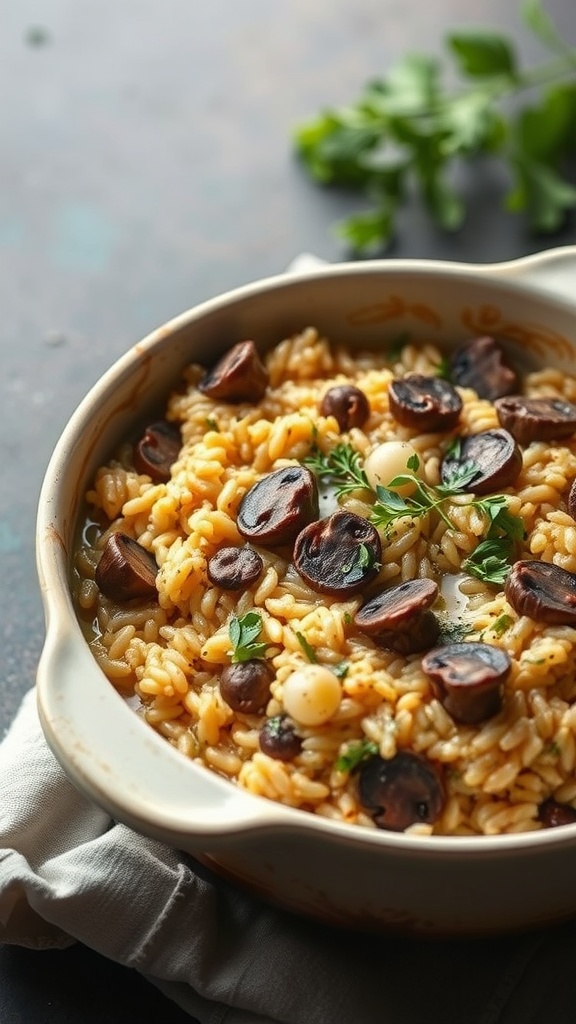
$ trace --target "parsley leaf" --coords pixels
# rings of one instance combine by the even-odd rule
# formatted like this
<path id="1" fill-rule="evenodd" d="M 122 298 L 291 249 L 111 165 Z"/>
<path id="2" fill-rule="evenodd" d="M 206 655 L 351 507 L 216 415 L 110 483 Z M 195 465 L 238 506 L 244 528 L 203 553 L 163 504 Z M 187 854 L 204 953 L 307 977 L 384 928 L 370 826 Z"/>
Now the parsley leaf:
<path id="1" fill-rule="evenodd" d="M 481 542 L 464 562 L 462 568 L 466 571 L 487 583 L 503 586 L 510 571 L 511 562 L 513 553 L 513 541 L 508 537 L 499 537 L 489 538 Z"/>
<path id="2" fill-rule="evenodd" d="M 260 613 L 252 611 L 247 613 L 240 618 L 233 616 L 229 624 L 229 637 L 233 646 L 232 657 L 232 663 L 241 662 L 264 657 L 268 644 L 258 641 L 262 628 L 262 618 Z"/>
<path id="3" fill-rule="evenodd" d="M 445 61 L 420 53 L 407 53 L 382 76 L 367 83 L 354 102 L 324 111 L 296 128 L 293 143 L 303 166 L 312 179 L 322 186 L 341 185 L 355 189 L 366 199 L 366 207 L 337 225 L 337 231 L 358 254 L 382 250 L 394 236 L 398 214 L 407 197 L 416 191 L 432 219 L 447 231 L 457 231 L 466 215 L 466 200 L 451 186 L 452 169 L 463 157 L 470 161 L 490 156 L 499 158 L 514 181 L 502 202 L 512 213 L 525 214 L 532 229 L 544 233 L 556 230 L 576 204 L 576 189 L 566 177 L 565 160 L 576 153 L 576 48 L 567 45 L 539 0 L 522 0 L 519 13 L 524 25 L 552 55 L 531 67 L 522 67 L 513 40 L 491 29 L 453 31 L 445 39 Z M 522 103 L 510 101 L 519 97 L 530 97 Z"/>
<path id="4" fill-rule="evenodd" d="M 338 771 L 344 773 L 350 773 L 356 768 L 365 760 L 378 753 L 378 745 L 372 741 L 365 739 L 355 741 L 351 741 L 345 744 L 343 750 L 335 762 L 335 766 Z"/>

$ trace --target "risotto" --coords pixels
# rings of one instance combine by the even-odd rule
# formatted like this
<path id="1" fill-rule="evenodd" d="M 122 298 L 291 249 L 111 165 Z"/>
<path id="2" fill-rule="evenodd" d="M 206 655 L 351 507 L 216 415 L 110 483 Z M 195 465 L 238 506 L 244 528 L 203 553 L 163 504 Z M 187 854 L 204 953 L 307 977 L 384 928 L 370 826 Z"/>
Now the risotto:
<path id="1" fill-rule="evenodd" d="M 576 820 L 576 506 L 570 492 L 576 471 L 576 378 L 545 368 L 518 379 L 495 344 L 481 338 L 448 360 L 433 344 L 407 342 L 376 352 L 353 352 L 308 328 L 278 344 L 261 359 L 248 341 L 239 344 L 213 369 L 190 364 L 168 401 L 164 419 L 124 444 L 97 473 L 86 496 L 86 517 L 75 558 L 74 593 L 79 617 L 99 666 L 147 723 L 187 757 L 257 795 L 357 826 L 442 835 L 488 835 L 533 830 Z"/>

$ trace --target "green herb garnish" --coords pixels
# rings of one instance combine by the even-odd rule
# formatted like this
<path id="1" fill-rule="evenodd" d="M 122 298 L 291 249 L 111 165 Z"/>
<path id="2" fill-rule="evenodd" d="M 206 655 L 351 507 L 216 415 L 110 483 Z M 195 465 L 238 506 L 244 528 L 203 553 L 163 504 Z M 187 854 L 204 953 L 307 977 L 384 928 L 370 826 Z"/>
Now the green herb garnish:
<path id="1" fill-rule="evenodd" d="M 503 586 L 510 571 L 514 542 L 507 536 L 502 537 L 488 538 L 480 543 L 462 564 L 463 570 L 487 583 Z"/>
<path id="2" fill-rule="evenodd" d="M 509 627 L 513 625 L 514 620 L 508 613 L 502 613 L 494 622 L 489 629 L 494 634 L 499 637 L 503 635 Z"/>
<path id="3" fill-rule="evenodd" d="M 534 67 L 522 68 L 512 39 L 489 29 L 452 31 L 444 40 L 449 59 L 445 69 L 440 59 L 421 53 L 406 54 L 385 76 L 368 82 L 355 102 L 325 111 L 295 129 L 295 149 L 310 177 L 322 186 L 343 185 L 367 197 L 369 208 L 344 220 L 336 229 L 356 253 L 382 249 L 394 235 L 398 211 L 415 190 L 433 221 L 445 230 L 456 231 L 466 218 L 466 202 L 449 181 L 454 167 L 463 160 L 499 159 L 507 169 L 510 184 L 502 203 L 509 212 L 526 214 L 531 230 L 542 233 L 554 232 L 563 225 L 568 211 L 576 207 L 576 188 L 566 176 L 565 162 L 576 153 L 576 48 L 567 45 L 539 0 L 521 0 L 520 15 L 526 27 L 552 55 Z M 528 95 L 524 104 L 509 100 Z"/>
<path id="4" fill-rule="evenodd" d="M 344 749 L 335 762 L 335 766 L 338 771 L 348 773 L 352 771 L 362 762 L 368 758 L 377 754 L 378 750 L 377 744 L 372 741 L 365 739 L 355 741 L 351 741 L 345 745 Z"/>
<path id="5" fill-rule="evenodd" d="M 366 489 L 371 490 L 368 480 L 360 464 L 361 455 L 350 444 L 340 443 L 326 454 L 316 447 L 301 462 L 318 476 L 334 484 L 336 498 L 359 489 Z"/>
<path id="6" fill-rule="evenodd" d="M 349 664 L 343 660 L 330 666 L 330 670 L 338 677 L 336 678 L 342 679 L 346 677 L 349 671 Z"/>
<path id="7" fill-rule="evenodd" d="M 264 657 L 268 644 L 258 641 L 263 625 L 260 613 L 251 611 L 239 618 L 233 615 L 229 624 L 229 637 L 233 647 L 231 660 L 235 663 Z"/>
<path id="8" fill-rule="evenodd" d="M 309 643 L 304 635 L 300 632 L 296 631 L 295 634 L 301 647 L 309 662 L 316 663 L 317 659 L 314 647 Z"/>

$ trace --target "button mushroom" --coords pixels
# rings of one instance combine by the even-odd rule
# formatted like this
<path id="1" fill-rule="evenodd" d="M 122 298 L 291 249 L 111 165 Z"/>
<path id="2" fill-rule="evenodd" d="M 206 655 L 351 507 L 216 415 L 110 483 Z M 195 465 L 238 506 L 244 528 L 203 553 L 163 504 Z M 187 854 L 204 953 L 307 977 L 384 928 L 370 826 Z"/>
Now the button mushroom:
<path id="1" fill-rule="evenodd" d="M 407 751 L 401 751 L 387 761 L 378 755 L 363 761 L 358 774 L 358 790 L 360 802 L 370 813 L 378 828 L 400 832 L 417 823 L 433 824 L 441 815 L 445 802 L 445 789 L 440 773 L 431 761 L 418 754 Z"/>
<path id="2" fill-rule="evenodd" d="M 275 675 L 273 670 L 267 661 L 260 659 L 252 659 L 226 666 L 221 674 L 219 685 L 221 696 L 233 711 L 246 714 L 258 714 L 263 712 L 270 697 L 270 687 Z"/>
<path id="3" fill-rule="evenodd" d="M 354 625 L 363 632 L 373 637 L 375 642 L 380 646 L 397 651 L 405 655 L 427 649 L 436 642 L 439 632 L 439 623 L 434 613 L 428 610 L 438 596 L 438 585 L 430 579 L 418 579 L 401 583 L 381 592 L 364 603 L 354 616 Z"/>
<path id="4" fill-rule="evenodd" d="M 138 473 L 148 474 L 154 482 L 167 482 L 171 475 L 171 467 L 179 455 L 181 444 L 180 430 L 174 425 L 166 421 L 158 421 L 149 425 L 134 446 L 133 456 L 134 466 Z"/>
<path id="5" fill-rule="evenodd" d="M 522 454 L 512 435 L 505 429 L 492 429 L 478 433 L 458 438 L 457 444 L 449 449 L 443 457 L 441 467 L 441 479 L 443 484 L 450 486 L 467 468 L 476 470 L 472 475 L 467 477 L 464 489 L 476 494 L 489 494 L 514 485 L 522 469 Z"/>
<path id="6" fill-rule="evenodd" d="M 576 823 L 576 809 L 570 805 L 561 803 L 550 797 L 540 805 L 538 811 L 538 818 L 546 829 L 563 825 Z"/>
<path id="7" fill-rule="evenodd" d="M 314 522 L 302 530 L 296 538 L 293 555 L 295 568 L 301 577 L 317 592 L 337 596 L 351 596 L 361 591 L 378 573 L 381 563 L 382 552 L 380 538 L 376 530 L 366 519 L 345 510 L 338 510 L 325 520 Z"/>
<path id="8" fill-rule="evenodd" d="M 332 416 L 337 420 L 339 427 L 342 432 L 348 431 L 353 427 L 361 428 L 367 420 L 370 414 L 370 407 L 366 394 L 360 389 L 351 385 L 338 385 L 329 389 L 324 395 L 320 404 L 320 411 L 322 416 Z"/>
<path id="9" fill-rule="evenodd" d="M 535 560 L 520 560 L 513 565 L 505 583 L 505 597 L 516 613 L 546 624 L 576 626 L 576 574 L 554 564 Z"/>
<path id="10" fill-rule="evenodd" d="M 429 652 L 422 660 L 422 669 L 432 680 L 439 700 L 455 721 L 465 724 L 475 724 L 493 716 L 500 710 L 502 701 L 502 686 L 511 671 L 511 659 L 505 651 L 492 645 L 474 642 L 465 642 L 445 645 Z"/>
<path id="11" fill-rule="evenodd" d="M 457 349 L 451 357 L 450 368 L 451 379 L 457 385 L 474 389 L 479 397 L 491 401 L 514 392 L 518 386 L 518 377 L 514 369 L 507 363 L 503 349 L 492 337 L 486 336 L 472 339 Z"/>
<path id="12" fill-rule="evenodd" d="M 263 569 L 263 561 L 261 556 L 251 548 L 243 547 L 228 546 L 218 550 L 207 562 L 207 574 L 209 581 L 225 590 L 234 591 L 246 588 L 257 580 Z"/>
<path id="13" fill-rule="evenodd" d="M 259 746 L 263 753 L 272 758 L 285 762 L 291 762 L 301 752 L 302 742 L 296 731 L 295 723 L 286 715 L 278 715 L 267 719 L 259 733 Z"/>
<path id="14" fill-rule="evenodd" d="M 246 538 L 267 545 L 278 545 L 291 543 L 303 527 L 317 518 L 319 507 L 318 491 L 315 477 L 309 469 L 301 466 L 289 466 L 270 473 L 255 484 L 244 496 L 238 509 L 237 522 L 238 531 Z"/>
<path id="15" fill-rule="evenodd" d="M 269 380 L 269 375 L 259 356 L 253 341 L 247 340 L 233 346 L 201 380 L 198 385 L 199 390 L 210 398 L 229 402 L 258 401 L 263 397 Z"/>
<path id="16" fill-rule="evenodd" d="M 500 424 L 513 435 L 519 444 L 527 445 L 534 441 L 556 440 L 568 437 L 576 432 L 576 405 L 560 398 L 549 397 L 531 398 L 521 395 L 512 395 L 498 400 L 494 403 Z"/>
<path id="17" fill-rule="evenodd" d="M 147 600 L 157 597 L 156 579 L 158 568 L 153 554 L 132 538 L 119 532 L 114 532 L 109 537 L 103 550 L 95 571 L 95 581 L 102 594 L 114 601 L 121 602 L 132 600 Z"/>
<path id="18" fill-rule="evenodd" d="M 442 378 L 413 373 L 406 376 L 392 380 L 389 387 L 389 402 L 390 410 L 397 422 L 404 426 L 416 429 L 421 432 L 449 431 L 458 423 L 462 405 L 462 400 L 452 385 Z"/>

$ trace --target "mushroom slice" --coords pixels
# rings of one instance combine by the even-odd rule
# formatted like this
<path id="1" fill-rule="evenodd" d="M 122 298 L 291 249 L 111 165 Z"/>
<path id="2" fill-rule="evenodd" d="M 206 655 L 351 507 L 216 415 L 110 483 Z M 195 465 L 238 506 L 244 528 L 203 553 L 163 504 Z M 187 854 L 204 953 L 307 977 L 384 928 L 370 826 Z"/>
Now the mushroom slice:
<path id="1" fill-rule="evenodd" d="M 336 596 L 351 596 L 361 591 L 377 574 L 381 565 L 382 550 L 380 538 L 376 530 L 366 519 L 345 510 L 339 510 L 326 519 L 312 523 L 301 531 L 296 539 L 293 556 L 295 568 L 301 577 L 316 591 Z"/>
<path id="2" fill-rule="evenodd" d="M 307 468 L 296 465 L 276 470 L 261 479 L 245 494 L 238 509 L 237 526 L 243 537 L 267 545 L 278 545 L 291 543 L 303 527 L 317 518 L 319 509 L 318 489 L 315 477 Z"/>
<path id="3" fill-rule="evenodd" d="M 263 569 L 263 561 L 261 556 L 251 548 L 245 547 L 228 546 L 220 549 L 207 561 L 207 576 L 213 584 L 225 590 L 234 591 L 247 588 L 259 577 Z"/>
<path id="4" fill-rule="evenodd" d="M 134 600 L 148 600 L 157 596 L 156 579 L 158 568 L 153 554 L 132 538 L 119 532 L 114 532 L 109 536 L 95 571 L 95 581 L 101 592 L 110 599 L 119 602 Z"/>
<path id="5" fill-rule="evenodd" d="M 224 355 L 214 367 L 205 374 L 198 384 L 199 390 L 212 399 L 233 402 L 251 401 L 256 402 L 263 398 L 269 379 L 269 375 L 259 356 L 253 341 L 247 340 L 235 345 Z"/>
<path id="6" fill-rule="evenodd" d="M 570 805 L 561 803 L 552 798 L 548 798 L 540 804 L 538 811 L 538 818 L 546 829 L 563 825 L 576 823 L 576 809 Z"/>
<path id="7" fill-rule="evenodd" d="M 438 585 L 433 581 L 426 578 L 404 582 L 382 591 L 364 603 L 354 616 L 354 625 L 360 630 L 373 638 L 378 645 L 406 655 L 428 649 L 436 642 L 439 632 L 439 624 L 437 618 L 429 609 L 438 596 Z"/>
<path id="8" fill-rule="evenodd" d="M 474 642 L 448 644 L 430 651 L 422 660 L 422 669 L 433 681 L 438 698 L 445 709 L 456 721 L 466 724 L 475 724 L 493 716 L 501 709 L 501 686 L 511 671 L 511 660 L 505 651 L 492 645 Z"/>
<path id="9" fill-rule="evenodd" d="M 471 472 L 462 488 L 476 494 L 488 494 L 514 485 L 522 469 L 522 453 L 514 438 L 506 429 L 491 429 L 479 433 L 458 438 L 458 442 L 447 451 L 443 458 L 441 466 L 441 481 L 446 486 L 450 486 L 452 481 L 457 481 L 460 474 L 468 469 Z"/>
<path id="10" fill-rule="evenodd" d="M 408 751 L 401 751 L 389 760 L 378 755 L 371 757 L 362 763 L 358 775 L 358 791 L 361 804 L 370 812 L 378 828 L 400 832 L 417 823 L 433 823 L 439 818 L 445 803 L 445 788 L 439 771 L 432 762 L 419 754 Z"/>
<path id="11" fill-rule="evenodd" d="M 154 482 L 167 482 L 171 475 L 171 466 L 179 456 L 181 445 L 181 438 L 179 429 L 174 425 L 164 420 L 151 423 L 145 430 L 142 436 L 135 444 L 133 455 L 134 466 L 138 473 L 148 474 Z"/>
<path id="12" fill-rule="evenodd" d="M 547 624 L 576 626 L 576 574 L 554 564 L 535 560 L 520 560 L 513 565 L 505 584 L 505 595 L 508 602 L 517 613 Z"/>
<path id="13" fill-rule="evenodd" d="M 561 398 L 548 397 L 532 398 L 521 395 L 512 395 L 498 399 L 494 404 L 501 425 L 513 435 L 519 444 L 527 445 L 534 441 L 556 440 L 571 436 L 576 430 L 576 405 Z"/>
<path id="14" fill-rule="evenodd" d="M 361 428 L 367 420 L 370 414 L 370 406 L 366 395 L 362 390 L 352 385 L 338 385 L 329 389 L 324 395 L 320 404 L 320 413 L 324 416 L 333 416 L 337 421 L 341 431 L 345 432 L 354 427 Z"/>
<path id="15" fill-rule="evenodd" d="M 516 391 L 518 386 L 518 376 L 506 361 L 504 351 L 492 336 L 484 336 L 472 339 L 458 348 L 452 356 L 450 368 L 451 378 L 455 384 L 475 390 L 479 397 L 491 401 Z"/>
<path id="16" fill-rule="evenodd" d="M 404 426 L 417 429 L 422 432 L 451 430 L 458 421 L 462 407 L 462 400 L 452 385 L 442 378 L 413 373 L 406 376 L 392 380 L 389 387 L 389 402 L 390 410 L 397 422 Z"/>

